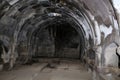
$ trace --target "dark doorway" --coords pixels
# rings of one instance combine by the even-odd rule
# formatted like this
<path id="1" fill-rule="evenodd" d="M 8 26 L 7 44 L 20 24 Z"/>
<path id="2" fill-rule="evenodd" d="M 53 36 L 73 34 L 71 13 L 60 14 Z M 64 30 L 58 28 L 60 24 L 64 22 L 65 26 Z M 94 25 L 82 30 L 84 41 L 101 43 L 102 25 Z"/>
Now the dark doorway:
<path id="1" fill-rule="evenodd" d="M 54 23 L 50 25 L 49 25 L 43 29 L 38 31 L 37 29 L 37 33 L 38 34 L 34 35 L 35 39 L 34 47 L 35 55 L 32 56 L 35 57 L 40 57 L 55 58 L 72 58 L 76 59 L 80 58 L 80 37 L 78 33 L 75 29 L 73 25 L 72 27 L 69 23 L 65 22 L 57 21 L 59 22 Z"/>

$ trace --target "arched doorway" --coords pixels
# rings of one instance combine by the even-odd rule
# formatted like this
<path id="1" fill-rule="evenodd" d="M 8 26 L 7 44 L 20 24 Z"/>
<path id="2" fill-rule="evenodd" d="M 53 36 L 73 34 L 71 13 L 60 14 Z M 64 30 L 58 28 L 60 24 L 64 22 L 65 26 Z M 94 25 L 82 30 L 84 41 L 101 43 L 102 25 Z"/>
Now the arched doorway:
<path id="1" fill-rule="evenodd" d="M 36 30 L 36 32 L 33 37 L 34 37 L 34 41 L 33 45 L 34 49 L 33 49 L 35 54 L 33 54 L 33 56 L 46 57 L 62 58 L 72 58 L 79 59 L 80 57 L 80 49 L 81 51 L 80 45 L 80 41 L 81 41 L 79 33 L 75 30 L 74 26 L 72 26 L 68 23 L 63 21 L 57 21 L 53 24 L 51 24 L 47 26 L 41 30 Z"/>

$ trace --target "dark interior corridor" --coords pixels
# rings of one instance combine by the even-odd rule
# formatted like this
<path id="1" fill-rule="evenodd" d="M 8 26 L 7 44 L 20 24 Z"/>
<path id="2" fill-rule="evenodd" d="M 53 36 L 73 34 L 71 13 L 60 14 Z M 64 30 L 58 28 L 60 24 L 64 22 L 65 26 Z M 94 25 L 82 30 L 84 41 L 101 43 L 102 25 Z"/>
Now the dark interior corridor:
<path id="1" fill-rule="evenodd" d="M 36 30 L 36 32 L 34 36 L 35 39 L 33 47 L 34 47 L 35 54 L 33 54 L 33 57 L 46 57 L 51 58 L 49 57 L 53 58 L 51 57 L 58 58 L 72 58 L 79 59 L 80 57 L 80 37 L 78 33 L 75 29 L 73 25 L 72 27 L 69 23 L 62 21 L 57 21 L 47 26 L 41 30 Z"/>

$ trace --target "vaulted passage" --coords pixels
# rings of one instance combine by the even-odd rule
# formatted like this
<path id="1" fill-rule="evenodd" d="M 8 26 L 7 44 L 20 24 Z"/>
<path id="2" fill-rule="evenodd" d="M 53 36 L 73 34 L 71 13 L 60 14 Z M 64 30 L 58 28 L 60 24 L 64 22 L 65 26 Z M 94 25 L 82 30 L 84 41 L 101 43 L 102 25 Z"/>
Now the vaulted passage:
<path id="1" fill-rule="evenodd" d="M 80 38 L 80 34 L 75 30 L 74 26 L 71 25 L 65 21 L 59 20 L 59 19 L 58 17 L 58 21 L 56 21 L 52 23 L 51 23 L 45 27 L 44 26 L 46 25 L 42 26 L 44 27 L 41 31 L 40 29 L 35 30 L 35 33 L 33 37 L 34 37 L 33 49 L 35 52 L 33 53 L 36 53 L 32 55 L 35 57 L 47 57 L 51 58 L 49 57 L 60 58 L 72 58 L 79 59 L 80 57 L 80 50 L 81 52 L 82 48 L 80 48 L 81 43 L 82 44 L 80 40 L 81 40 Z"/>
<path id="2" fill-rule="evenodd" d="M 87 65 L 87 69 L 89 69 L 94 72 L 93 73 L 95 78 L 94 80 L 98 80 L 97 78 L 100 78 L 100 75 L 106 73 L 105 77 L 109 77 L 109 72 L 110 76 L 114 76 L 113 73 L 118 73 L 116 72 L 110 72 L 112 71 L 109 67 L 113 69 L 118 69 L 119 58 L 120 50 L 120 34 L 119 36 L 120 31 L 119 27 L 120 23 L 120 16 L 118 4 L 116 1 L 119 2 L 119 0 L 63 0 L 0 0 L 0 67 L 2 66 L 8 70 L 12 70 L 16 64 L 28 64 L 26 63 L 34 64 L 34 60 L 42 61 L 42 59 L 47 59 L 47 64 L 43 66 L 43 68 L 47 66 L 51 67 L 58 62 L 58 65 L 62 64 L 62 60 L 68 60 L 66 61 L 75 60 L 76 63 L 77 59 L 79 64 L 81 67 L 81 63 Z M 109 45 L 114 44 L 113 48 Z M 58 59 L 55 62 L 54 59 Z M 37 69 L 35 69 L 39 71 L 41 70 Z M 118 71 L 120 70 L 116 70 L 114 71 Z M 53 64 L 52 66 L 50 65 Z M 44 79 L 47 80 L 49 79 Z M 53 79 L 56 80 L 58 79 Z M 71 79 L 74 80 L 76 79 Z"/>

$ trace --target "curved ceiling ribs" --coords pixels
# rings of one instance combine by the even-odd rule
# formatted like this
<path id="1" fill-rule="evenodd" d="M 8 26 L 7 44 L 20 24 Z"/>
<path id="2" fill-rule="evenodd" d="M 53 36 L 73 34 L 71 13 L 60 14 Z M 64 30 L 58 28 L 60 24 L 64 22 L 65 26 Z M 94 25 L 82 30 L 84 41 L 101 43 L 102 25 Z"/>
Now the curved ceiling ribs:
<path id="1" fill-rule="evenodd" d="M 18 48 L 21 46 L 25 48 L 26 50 L 26 54 L 23 54 L 28 57 L 26 58 L 30 58 L 33 53 L 33 51 L 31 51 L 33 47 L 34 42 L 36 38 L 35 36 L 38 36 L 41 30 L 51 25 L 55 25 L 59 23 L 60 21 L 60 24 L 68 24 L 72 26 L 76 31 L 79 35 L 81 43 L 80 42 L 81 48 L 81 58 L 86 55 L 89 56 L 93 54 L 90 54 L 90 50 L 91 51 L 95 52 L 96 56 L 98 56 L 99 63 L 98 66 L 106 65 L 105 64 L 105 50 L 107 46 L 115 42 L 118 46 L 119 44 L 118 38 L 119 36 L 119 30 L 117 18 L 115 10 L 118 10 L 114 8 L 113 9 L 114 5 L 110 3 L 115 0 L 0 0 L 0 41 L 2 41 L 4 45 L 8 48 L 8 52 L 7 52 L 1 56 L 4 56 L 1 58 L 6 59 L 9 55 L 9 60 L 8 62 L 12 68 L 15 61 L 17 57 L 18 59 L 20 52 L 18 52 Z M 99 53 L 102 57 L 100 59 Z"/>

